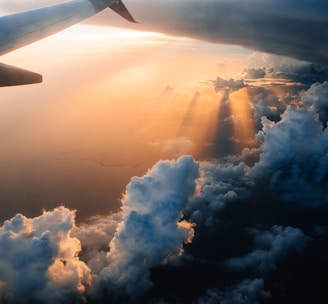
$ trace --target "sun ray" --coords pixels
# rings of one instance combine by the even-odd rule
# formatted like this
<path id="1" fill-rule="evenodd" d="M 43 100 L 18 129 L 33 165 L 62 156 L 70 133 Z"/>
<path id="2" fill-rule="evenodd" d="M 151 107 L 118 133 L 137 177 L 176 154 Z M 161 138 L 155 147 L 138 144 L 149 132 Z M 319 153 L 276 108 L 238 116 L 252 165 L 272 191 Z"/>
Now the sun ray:
<path id="1" fill-rule="evenodd" d="M 251 147 L 254 145 L 255 127 L 254 121 L 249 103 L 249 95 L 246 87 L 232 93 L 230 97 L 231 101 L 231 111 L 233 116 L 234 128 L 234 138 L 236 149 L 239 153 L 243 149 L 247 147 Z"/>

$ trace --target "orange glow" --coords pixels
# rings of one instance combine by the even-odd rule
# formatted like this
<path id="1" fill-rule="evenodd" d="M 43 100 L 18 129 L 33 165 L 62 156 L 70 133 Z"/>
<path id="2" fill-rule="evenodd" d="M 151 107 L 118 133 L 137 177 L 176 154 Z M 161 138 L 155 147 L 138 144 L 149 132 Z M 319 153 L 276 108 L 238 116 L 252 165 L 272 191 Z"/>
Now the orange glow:
<path id="1" fill-rule="evenodd" d="M 234 123 L 234 135 L 237 151 L 241 151 L 243 148 L 252 146 L 254 143 L 255 128 L 254 121 L 249 104 L 249 96 L 247 90 L 247 88 L 243 88 L 231 94 L 230 99 L 231 97 L 231 109 L 233 117 Z"/>
<path id="2" fill-rule="evenodd" d="M 78 209 L 81 217 L 87 214 L 105 213 L 120 206 L 119 199 L 131 177 L 135 175 L 142 175 L 160 159 L 174 158 L 184 154 L 192 154 L 197 158 L 208 155 L 212 149 L 214 124 L 217 117 L 218 97 L 209 81 L 215 79 L 219 75 L 231 77 L 242 63 L 242 55 L 231 56 L 229 52 L 218 55 L 213 45 L 207 50 L 203 43 L 186 39 L 174 38 L 158 34 L 84 26 L 74 26 L 73 28 L 2 57 L 4 63 L 15 65 L 43 74 L 44 80 L 43 84 L 1 89 L 0 118 L 2 134 L 1 169 L 6 177 L 1 183 L 13 200 L 22 202 L 18 211 L 30 215 L 33 209 L 24 205 L 26 190 L 17 191 L 17 185 L 25 184 L 33 200 L 37 197 L 39 201 L 35 203 L 37 213 L 46 205 L 47 209 L 63 204 L 68 207 Z"/>

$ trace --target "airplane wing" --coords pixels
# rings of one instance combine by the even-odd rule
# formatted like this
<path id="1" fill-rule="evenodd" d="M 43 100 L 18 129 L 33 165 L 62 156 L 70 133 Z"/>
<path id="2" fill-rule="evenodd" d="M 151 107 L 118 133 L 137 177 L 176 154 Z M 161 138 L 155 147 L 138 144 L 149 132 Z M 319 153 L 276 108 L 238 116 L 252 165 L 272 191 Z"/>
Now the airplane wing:
<path id="1" fill-rule="evenodd" d="M 123 4 L 121 0 L 72 0 L 67 2 L 37 9 L 0 17 L 0 55 L 2 55 L 53 34 L 58 32 L 79 22 L 98 13 L 108 7 L 113 10 L 124 18 L 131 22 L 136 22 Z M 33 72 L 3 64 L 0 64 L 0 86 L 11 86 L 16 85 L 37 83 L 42 82 L 42 76 Z"/>

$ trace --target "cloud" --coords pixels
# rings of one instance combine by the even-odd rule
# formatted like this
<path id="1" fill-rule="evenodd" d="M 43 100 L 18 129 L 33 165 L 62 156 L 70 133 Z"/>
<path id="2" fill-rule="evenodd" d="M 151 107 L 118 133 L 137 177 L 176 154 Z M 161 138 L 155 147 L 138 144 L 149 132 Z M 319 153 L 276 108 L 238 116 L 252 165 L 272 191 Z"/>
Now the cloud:
<path id="1" fill-rule="evenodd" d="M 246 86 L 243 79 L 237 80 L 232 79 L 226 80 L 222 79 L 221 77 L 217 77 L 215 81 L 213 81 L 213 85 L 215 90 L 217 91 L 226 89 L 232 92 L 235 91 L 236 91 Z"/>
<path id="2" fill-rule="evenodd" d="M 308 111 L 304 109 L 296 109 L 292 107 L 288 107 L 281 117 L 281 121 L 276 123 L 271 121 L 264 117 L 262 119 L 263 129 L 257 134 L 257 138 L 262 141 L 261 152 L 259 156 L 259 161 L 251 170 L 250 174 L 258 183 L 267 184 L 271 191 L 280 197 L 284 201 L 292 204 L 309 206 L 315 207 L 327 204 L 328 200 L 326 194 L 327 182 L 326 178 L 327 174 L 327 150 L 328 152 L 327 139 L 328 133 L 323 128 L 314 111 Z"/>
<path id="3" fill-rule="evenodd" d="M 255 145 L 245 144 L 243 151 L 226 150 L 223 156 L 219 153 L 224 147 L 220 144 L 210 158 L 196 162 L 191 156 L 182 156 L 176 160 L 160 161 L 142 177 L 134 177 L 127 186 L 121 211 L 105 216 L 96 216 L 79 225 L 75 224 L 75 212 L 61 207 L 35 218 L 28 218 L 19 214 L 0 227 L 0 303 L 54 303 L 58 302 L 119 303 L 259 303 L 264 302 L 277 303 L 320 299 L 325 291 L 325 278 L 328 268 L 326 256 L 328 251 L 327 232 L 327 180 L 328 175 L 327 114 L 328 84 L 323 79 L 325 74 L 308 64 L 267 56 L 258 65 L 246 69 L 241 80 L 218 78 L 211 83 L 221 98 L 222 114 L 216 127 L 230 131 L 234 128 L 232 111 L 228 111 L 230 92 L 237 103 L 241 95 L 236 94 L 240 88 L 247 96 L 247 104 L 253 116 Z M 166 142 L 171 149 L 182 153 L 191 145 L 186 131 L 183 136 Z M 183 127 L 188 128 L 190 117 L 187 111 Z M 222 139 L 235 135 L 223 131 Z M 303 71 L 310 71 L 307 77 L 302 77 Z M 196 92 L 192 101 L 198 101 Z M 165 94 L 173 93 L 169 87 Z"/>
<path id="4" fill-rule="evenodd" d="M 106 257 L 108 265 L 100 271 L 98 278 L 98 288 L 104 288 L 109 285 L 114 294 L 121 292 L 122 297 L 128 297 L 129 301 L 133 301 L 153 286 L 150 279 L 149 268 L 163 264 L 175 259 L 181 255 L 183 250 L 182 245 L 191 241 L 193 234 L 193 227 L 190 223 L 183 221 L 181 212 L 187 203 L 189 198 L 195 191 L 195 180 L 198 176 L 198 166 L 191 157 L 184 156 L 173 162 L 165 161 L 159 162 L 142 178 L 133 178 L 127 187 L 127 194 L 122 203 L 123 221 L 119 226 L 110 245 L 110 250 Z"/>
<path id="5" fill-rule="evenodd" d="M 262 231 L 254 230 L 252 232 L 255 237 L 255 250 L 252 252 L 242 257 L 232 258 L 226 261 L 228 267 L 235 270 L 251 269 L 258 275 L 264 276 L 270 273 L 276 269 L 278 263 L 293 250 L 302 252 L 310 239 L 300 229 L 289 227 L 274 226 L 268 231 Z"/>
<path id="6" fill-rule="evenodd" d="M 326 157 L 327 153 L 325 120 L 325 101 L 328 97 L 326 82 L 310 84 L 308 78 L 298 77 L 303 73 L 298 64 L 284 64 L 277 59 L 271 67 L 265 69 L 268 82 L 264 84 L 258 83 L 251 84 L 246 88 L 258 132 L 256 136 L 258 143 L 257 147 L 245 149 L 240 155 L 234 154 L 200 163 L 199 192 L 191 198 L 183 211 L 185 217 L 195 223 L 195 235 L 192 243 L 185 245 L 185 253 L 194 258 L 179 268 L 167 267 L 159 267 L 152 270 L 153 278 L 161 278 L 167 286 L 158 287 L 161 283 L 160 279 L 154 280 L 153 297 L 171 303 L 175 297 L 167 295 L 173 293 L 179 299 L 193 299 L 193 303 L 255 303 L 263 301 L 278 302 L 286 300 L 319 298 L 321 282 L 327 268 L 323 252 L 327 252 L 328 245 L 324 237 L 328 228 L 324 225 L 327 214 L 327 172 Z M 283 79 L 290 79 L 278 86 L 275 78 L 278 74 Z M 181 286 L 174 288 L 178 281 L 182 281 L 188 287 L 188 291 Z M 279 65 L 289 73 L 279 74 Z M 320 274 L 316 276 L 313 269 L 321 268 Z M 192 273 L 191 279 L 184 272 Z M 227 84 L 223 78 L 220 83 Z M 300 285 L 306 287 L 300 291 Z"/>
<path id="7" fill-rule="evenodd" d="M 244 71 L 244 77 L 247 78 L 256 79 L 260 78 L 264 78 L 266 75 L 266 70 L 263 68 L 249 68 Z"/>
<path id="8" fill-rule="evenodd" d="M 261 279 L 248 280 L 248 279 L 231 286 L 227 290 L 223 291 L 219 291 L 215 289 L 208 290 L 205 296 L 197 300 L 194 304 L 214 304 L 218 303 L 223 304 L 254 304 L 261 303 L 258 301 L 266 299 L 270 296 L 269 293 L 264 291 L 264 281 Z"/>
<path id="9" fill-rule="evenodd" d="M 79 239 L 70 236 L 74 225 L 75 212 L 62 207 L 49 212 L 45 212 L 39 217 L 30 219 L 18 214 L 10 220 L 5 222 L 0 231 L 0 263 L 1 267 L 0 276 L 0 299 L 1 303 L 57 303 L 61 301 L 77 301 L 82 302 L 84 298 L 83 294 L 85 290 L 92 283 L 92 277 L 89 268 L 76 257 L 81 250 Z"/>
<path id="10" fill-rule="evenodd" d="M 215 222 L 217 213 L 225 208 L 228 203 L 237 200 L 247 197 L 248 191 L 246 186 L 243 181 L 245 175 L 246 165 L 242 162 L 236 165 L 228 163 L 229 164 L 216 164 L 212 163 L 203 163 L 201 167 L 202 174 L 201 183 L 201 191 L 191 199 L 184 212 L 187 215 L 198 224 L 204 223 L 205 225 L 210 226 Z"/>
<path id="11" fill-rule="evenodd" d="M 72 231 L 72 236 L 76 237 L 81 243 L 82 249 L 79 255 L 79 258 L 84 261 L 93 272 L 94 273 L 99 273 L 104 266 L 105 268 L 106 264 L 105 257 L 107 253 L 109 248 L 109 244 L 112 240 L 115 234 L 116 230 L 118 226 L 122 221 L 122 212 L 118 212 L 105 216 L 94 216 L 90 218 L 86 223 L 82 223 L 78 226 L 74 227 Z"/>
<path id="12" fill-rule="evenodd" d="M 261 130 L 263 126 L 262 123 L 262 117 L 266 117 L 271 121 L 277 122 L 281 120 L 281 116 L 287 108 L 288 103 L 280 99 L 271 92 L 264 89 L 258 90 L 255 89 L 254 92 L 256 94 L 253 98 L 253 103 L 251 106 L 253 113 L 257 130 Z"/>
<path id="13" fill-rule="evenodd" d="M 282 78 L 289 79 L 291 83 L 281 83 L 278 90 L 273 88 L 277 85 L 269 82 L 263 85 L 259 82 L 248 86 L 247 90 L 255 121 L 259 119 L 257 138 L 259 142 L 258 148 L 246 149 L 240 154 L 201 164 L 200 192 L 190 200 L 185 210 L 186 217 L 196 222 L 195 237 L 187 252 L 191 253 L 210 267 L 214 267 L 213 273 L 209 270 L 208 286 L 215 287 L 208 290 L 206 295 L 198 298 L 197 303 L 254 303 L 260 301 L 260 297 L 249 298 L 239 291 L 238 284 L 232 283 L 238 281 L 241 285 L 253 282 L 265 296 L 272 296 L 272 302 L 296 299 L 311 299 L 314 293 L 320 293 L 320 282 L 327 268 L 322 253 L 327 251 L 327 242 L 321 237 L 327 233 L 324 219 L 327 214 L 327 155 L 326 102 L 328 98 L 327 81 L 317 82 L 318 78 L 314 77 L 312 86 L 308 77 L 299 77 L 303 71 L 298 64 L 290 64 L 288 70 Z M 279 73 L 279 62 L 276 62 L 272 69 L 266 68 L 266 77 L 278 77 Z M 311 267 L 324 267 L 318 276 L 314 275 Z M 249 155 L 253 158 L 253 162 L 243 162 Z M 294 274 L 285 279 L 287 271 Z M 223 269 L 222 260 L 229 269 Z M 300 291 L 299 286 L 306 286 L 305 290 Z M 223 284 L 219 276 L 226 278 Z M 206 235 L 207 241 L 201 239 Z M 315 277 L 314 282 L 308 279 Z M 282 65 L 286 72 L 286 65 Z"/>
<path id="14" fill-rule="evenodd" d="M 0 303 L 37 303 L 82 302 L 89 298 L 102 301 L 94 292 L 100 288 L 113 299 L 118 297 L 128 298 L 132 301 L 136 299 L 152 286 L 149 270 L 152 267 L 168 263 L 178 258 L 183 252 L 183 244 L 191 241 L 193 237 L 193 225 L 183 220 L 181 212 L 194 192 L 198 175 L 198 165 L 191 157 L 185 156 L 175 161 L 163 161 L 156 164 L 144 177 L 132 179 L 127 188 L 127 192 L 122 204 L 122 213 L 115 214 L 102 218 L 92 218 L 89 224 L 75 225 L 75 211 L 60 207 L 32 219 L 27 218 L 19 214 L 4 223 L 0 230 L 0 266 Z M 95 286 L 90 289 L 94 281 Z"/>
<path id="15" fill-rule="evenodd" d="M 326 81 L 322 83 L 314 83 L 306 93 L 304 96 L 303 100 L 303 104 L 305 107 L 309 107 L 310 109 L 319 115 L 319 119 L 325 127 L 327 127 L 328 115 L 328 106 L 327 102 L 328 96 L 328 82 Z"/>

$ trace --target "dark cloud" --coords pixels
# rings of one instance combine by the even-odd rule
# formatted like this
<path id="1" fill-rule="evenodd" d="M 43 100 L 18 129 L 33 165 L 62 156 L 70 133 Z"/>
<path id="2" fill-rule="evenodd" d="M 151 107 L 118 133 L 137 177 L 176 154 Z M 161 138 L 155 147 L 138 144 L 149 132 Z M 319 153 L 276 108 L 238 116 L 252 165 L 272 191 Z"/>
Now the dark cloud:
<path id="1" fill-rule="evenodd" d="M 234 285 L 229 289 L 222 292 L 214 289 L 207 291 L 205 296 L 197 300 L 194 304 L 213 304 L 217 303 L 226 304 L 256 304 L 261 302 L 259 301 L 270 297 L 269 293 L 264 291 L 264 281 L 261 279 L 255 279 L 253 280 L 245 280 Z"/>
<path id="2" fill-rule="evenodd" d="M 247 78 L 253 79 L 264 78 L 266 76 L 266 72 L 265 68 L 249 68 L 244 71 L 244 77 Z"/>
<path id="3" fill-rule="evenodd" d="M 327 69 L 322 67 L 322 66 L 311 63 L 301 62 L 295 62 L 294 64 L 290 64 L 284 63 L 276 67 L 271 69 L 267 72 L 267 76 L 276 79 L 284 79 L 293 82 L 299 83 L 307 87 L 311 86 L 313 83 L 326 81 L 328 73 Z"/>
<path id="4" fill-rule="evenodd" d="M 268 231 L 258 231 L 256 230 L 252 231 L 256 248 L 253 252 L 249 253 L 242 257 L 232 258 L 226 261 L 228 267 L 234 270 L 252 269 L 255 273 L 255 274 L 264 276 L 275 270 L 278 261 L 279 261 L 289 254 L 293 250 L 300 251 L 302 252 L 310 239 L 300 229 L 289 227 L 274 226 Z"/>
<path id="5" fill-rule="evenodd" d="M 287 103 L 280 99 L 275 95 L 273 94 L 271 90 L 261 89 L 254 89 L 255 96 L 253 98 L 252 110 L 253 112 L 256 124 L 256 129 L 258 130 L 262 129 L 262 123 L 261 121 L 262 117 L 267 117 L 271 121 L 277 122 L 280 121 L 281 117 L 287 106 Z"/>

